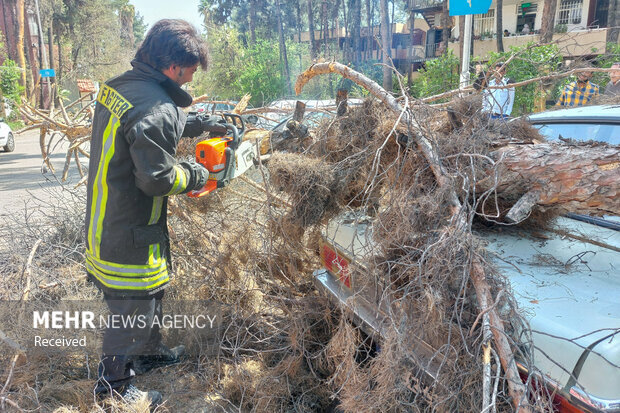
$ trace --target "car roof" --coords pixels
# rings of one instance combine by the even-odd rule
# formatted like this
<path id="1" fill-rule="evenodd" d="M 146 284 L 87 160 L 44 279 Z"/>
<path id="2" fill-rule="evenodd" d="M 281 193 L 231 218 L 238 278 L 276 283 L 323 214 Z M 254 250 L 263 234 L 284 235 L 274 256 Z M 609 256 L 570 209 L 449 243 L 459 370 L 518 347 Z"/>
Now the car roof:
<path id="1" fill-rule="evenodd" d="M 530 115 L 527 119 L 532 124 L 542 123 L 554 123 L 558 122 L 565 123 L 577 122 L 594 123 L 604 122 L 607 123 L 620 123 L 620 105 L 598 105 L 594 106 L 583 106 L 572 108 L 548 111 Z"/>

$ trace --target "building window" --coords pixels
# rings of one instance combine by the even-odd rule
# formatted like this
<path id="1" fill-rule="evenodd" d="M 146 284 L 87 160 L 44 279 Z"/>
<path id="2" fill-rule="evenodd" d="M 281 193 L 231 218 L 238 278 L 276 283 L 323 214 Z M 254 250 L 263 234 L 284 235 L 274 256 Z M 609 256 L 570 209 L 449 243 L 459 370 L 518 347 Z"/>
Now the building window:
<path id="1" fill-rule="evenodd" d="M 495 9 L 490 9 L 486 14 L 478 15 L 474 15 L 474 36 L 478 36 L 489 37 L 495 33 Z"/>
<path id="2" fill-rule="evenodd" d="M 517 23 L 516 32 L 517 34 L 521 33 L 526 23 L 531 31 L 535 30 L 535 25 L 537 10 L 537 3 L 525 2 L 517 5 Z"/>
<path id="3" fill-rule="evenodd" d="M 556 22 L 557 25 L 562 24 L 566 25 L 569 24 L 580 24 L 582 18 L 583 0 L 561 0 L 559 5 L 557 17 Z"/>

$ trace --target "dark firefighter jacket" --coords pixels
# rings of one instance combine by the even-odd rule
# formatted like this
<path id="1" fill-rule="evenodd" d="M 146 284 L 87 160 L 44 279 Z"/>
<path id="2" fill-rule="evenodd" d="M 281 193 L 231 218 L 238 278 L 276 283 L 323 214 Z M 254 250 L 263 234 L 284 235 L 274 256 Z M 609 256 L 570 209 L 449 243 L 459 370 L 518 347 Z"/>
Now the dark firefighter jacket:
<path id="1" fill-rule="evenodd" d="M 170 258 L 166 216 L 167 196 L 186 192 L 191 171 L 178 164 L 174 156 L 187 117 L 178 107 L 190 106 L 192 97 L 166 76 L 144 63 L 132 61 L 133 69 L 108 81 L 100 88 L 93 121 L 87 199 L 86 224 L 86 266 L 89 277 L 106 293 L 117 295 L 149 295 L 161 290 L 169 282 Z"/>

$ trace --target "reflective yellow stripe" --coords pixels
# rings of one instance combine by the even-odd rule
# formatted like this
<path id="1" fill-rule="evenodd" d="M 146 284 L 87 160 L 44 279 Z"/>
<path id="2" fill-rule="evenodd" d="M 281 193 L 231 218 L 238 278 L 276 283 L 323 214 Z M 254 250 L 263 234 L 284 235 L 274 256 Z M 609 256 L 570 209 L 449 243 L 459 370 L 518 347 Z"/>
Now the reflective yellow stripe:
<path id="1" fill-rule="evenodd" d="M 133 107 L 133 105 L 119 93 L 114 89 L 105 83 L 101 88 L 98 94 L 97 98 L 97 102 L 101 104 L 107 108 L 112 114 L 114 116 L 121 118 L 126 111 Z"/>
<path id="2" fill-rule="evenodd" d="M 170 191 L 165 195 L 173 195 L 178 194 L 184 191 L 187 187 L 187 179 L 185 171 L 181 166 L 175 165 L 174 167 L 175 175 L 175 179 L 172 187 Z"/>
<path id="3" fill-rule="evenodd" d="M 99 257 L 100 253 L 101 236 L 103 227 L 102 223 L 104 218 L 108 196 L 107 174 L 109 168 L 109 164 L 114 154 L 116 133 L 120 125 L 119 119 L 115 116 L 111 116 L 103 134 L 102 150 L 97 172 L 93 186 L 92 201 L 90 213 L 90 218 L 88 238 L 89 242 L 89 250 L 94 256 Z"/>
<path id="4" fill-rule="evenodd" d="M 148 224 L 152 225 L 159 221 L 161 214 L 163 203 L 163 197 L 153 197 L 153 204 L 150 218 Z M 149 264 L 152 265 L 159 263 L 161 258 L 159 252 L 159 244 L 151 244 L 149 247 Z"/>
<path id="5" fill-rule="evenodd" d="M 167 264 L 165 258 L 160 262 L 153 265 L 146 264 L 140 265 L 120 264 L 102 260 L 95 257 L 87 251 L 86 256 L 86 260 L 99 270 L 108 274 L 117 275 L 127 277 L 151 276 L 167 269 Z"/>
<path id="6" fill-rule="evenodd" d="M 136 277 L 132 278 L 120 277 L 114 277 L 100 271 L 87 260 L 86 265 L 89 272 L 100 282 L 107 287 L 113 289 L 128 290 L 150 290 L 170 281 L 167 270 L 152 277 Z"/>

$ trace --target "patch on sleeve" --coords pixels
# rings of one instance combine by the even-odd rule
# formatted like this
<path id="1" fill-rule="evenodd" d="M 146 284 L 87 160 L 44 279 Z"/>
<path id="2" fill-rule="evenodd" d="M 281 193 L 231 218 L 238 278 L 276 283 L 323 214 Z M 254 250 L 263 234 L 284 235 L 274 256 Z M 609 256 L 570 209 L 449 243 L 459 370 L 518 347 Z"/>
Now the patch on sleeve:
<path id="1" fill-rule="evenodd" d="M 107 108 L 110 112 L 120 118 L 130 109 L 134 106 L 117 91 L 106 84 L 104 84 L 101 88 L 97 97 L 97 102 L 101 104 Z"/>

